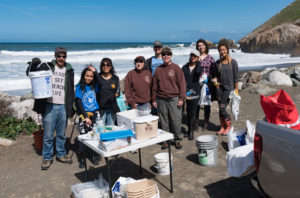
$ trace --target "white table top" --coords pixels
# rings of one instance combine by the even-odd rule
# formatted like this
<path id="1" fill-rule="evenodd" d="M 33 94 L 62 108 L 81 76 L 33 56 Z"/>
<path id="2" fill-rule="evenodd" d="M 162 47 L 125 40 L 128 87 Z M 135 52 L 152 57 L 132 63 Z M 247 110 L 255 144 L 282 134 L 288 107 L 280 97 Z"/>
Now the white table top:
<path id="1" fill-rule="evenodd" d="M 110 157 L 116 155 L 134 150 L 152 145 L 169 140 L 174 139 L 174 135 L 173 134 L 159 129 L 157 137 L 149 139 L 139 140 L 134 141 L 134 143 L 131 143 L 129 146 L 115 150 L 111 151 L 105 151 L 99 148 L 99 140 L 89 139 L 85 139 L 86 135 L 86 134 L 78 136 L 78 140 L 99 154 L 103 157 Z"/>

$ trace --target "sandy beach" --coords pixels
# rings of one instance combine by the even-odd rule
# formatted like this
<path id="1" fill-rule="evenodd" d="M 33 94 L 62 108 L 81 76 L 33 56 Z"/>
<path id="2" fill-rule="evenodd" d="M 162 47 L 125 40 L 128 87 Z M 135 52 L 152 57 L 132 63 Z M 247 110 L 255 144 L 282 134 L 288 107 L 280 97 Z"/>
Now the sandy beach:
<path id="1" fill-rule="evenodd" d="M 183 144 L 183 149 L 177 150 L 172 146 L 172 151 L 174 167 L 173 177 L 174 189 L 174 194 L 165 189 L 169 187 L 169 176 L 158 176 L 153 170 L 154 161 L 153 156 L 157 153 L 162 152 L 159 145 L 155 145 L 142 149 L 142 157 L 144 172 L 143 176 L 139 174 L 138 161 L 138 155 L 127 153 L 118 157 L 112 168 L 112 178 L 114 182 L 120 176 L 131 177 L 135 179 L 146 178 L 150 178 L 157 182 L 162 197 L 259 197 L 258 193 L 251 184 L 249 175 L 241 178 L 236 178 L 230 177 L 227 173 L 226 157 L 227 145 L 227 137 L 219 137 L 218 156 L 218 164 L 214 167 L 204 167 L 199 165 L 197 161 L 197 149 L 195 145 L 195 140 L 191 141 L 184 139 Z M 70 165 L 61 164 L 55 160 L 48 171 L 40 171 L 40 165 L 42 160 L 42 156 L 35 152 L 33 145 L 33 137 L 22 136 L 17 139 L 15 144 L 9 147 L 0 146 L 0 156 L 1 160 L 0 167 L 1 172 L 0 177 L 1 182 L 0 187 L 0 197 L 14 198 L 15 197 L 70 197 L 71 193 L 70 187 L 74 184 L 88 181 L 85 177 L 85 173 L 83 169 L 79 169 L 76 155 L 73 153 L 72 146 L 69 151 L 69 155 L 73 154 L 72 158 L 74 163 Z M 242 97 L 240 109 L 240 113 L 238 121 L 233 121 L 233 125 L 237 131 L 246 127 L 245 121 L 249 120 L 254 123 L 263 118 L 264 114 L 260 106 L 260 98 L 259 94 L 252 94 L 243 90 L 239 93 Z M 212 104 L 211 122 L 209 126 L 209 131 L 203 132 L 199 129 L 195 134 L 195 136 L 206 134 L 215 134 L 219 126 L 217 102 Z M 300 87 L 271 86 L 277 90 L 284 89 L 291 97 L 299 110 L 300 108 Z M 90 176 L 89 181 L 95 179 L 101 173 L 107 178 L 105 163 L 103 158 L 99 166 L 94 166 L 88 161 L 89 172 Z M 69 125 L 66 136 L 70 138 L 70 132 L 73 125 Z M 74 138 L 79 134 L 76 130 L 70 143 L 74 144 Z M 201 110 L 200 115 L 201 125 L 203 122 L 203 110 Z M 183 123 L 183 131 L 187 128 Z M 183 121 L 185 124 L 185 115 Z"/>

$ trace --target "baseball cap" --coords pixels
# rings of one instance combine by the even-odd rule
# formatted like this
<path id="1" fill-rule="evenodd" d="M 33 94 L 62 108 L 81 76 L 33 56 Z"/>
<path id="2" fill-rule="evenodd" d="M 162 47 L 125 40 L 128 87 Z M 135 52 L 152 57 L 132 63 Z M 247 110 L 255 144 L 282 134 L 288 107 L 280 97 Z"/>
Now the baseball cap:
<path id="1" fill-rule="evenodd" d="M 137 56 L 134 61 L 134 63 L 138 62 L 139 61 L 145 62 L 145 58 L 142 56 Z"/>
<path id="2" fill-rule="evenodd" d="M 164 53 L 168 53 L 172 54 L 172 51 L 170 47 L 166 46 L 162 48 L 161 51 L 162 55 Z"/>
<path id="3" fill-rule="evenodd" d="M 153 47 L 163 47 L 162 43 L 159 41 L 155 41 L 153 45 Z"/>
<path id="4" fill-rule="evenodd" d="M 67 56 L 67 50 L 65 48 L 61 47 L 56 47 L 55 50 L 55 55 L 59 53 L 65 53 Z"/>
<path id="5" fill-rule="evenodd" d="M 189 53 L 192 54 L 193 54 L 197 56 L 200 56 L 200 54 L 198 50 L 193 50 Z"/>

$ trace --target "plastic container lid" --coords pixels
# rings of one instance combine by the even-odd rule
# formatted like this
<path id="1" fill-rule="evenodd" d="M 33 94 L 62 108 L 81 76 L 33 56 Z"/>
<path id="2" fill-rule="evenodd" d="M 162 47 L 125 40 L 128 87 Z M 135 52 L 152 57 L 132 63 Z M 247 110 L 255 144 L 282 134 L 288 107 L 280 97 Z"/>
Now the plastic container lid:
<path id="1" fill-rule="evenodd" d="M 138 117 L 133 120 L 134 123 L 142 123 L 155 121 L 159 119 L 159 118 L 158 116 L 148 115 L 146 116 L 142 116 Z"/>

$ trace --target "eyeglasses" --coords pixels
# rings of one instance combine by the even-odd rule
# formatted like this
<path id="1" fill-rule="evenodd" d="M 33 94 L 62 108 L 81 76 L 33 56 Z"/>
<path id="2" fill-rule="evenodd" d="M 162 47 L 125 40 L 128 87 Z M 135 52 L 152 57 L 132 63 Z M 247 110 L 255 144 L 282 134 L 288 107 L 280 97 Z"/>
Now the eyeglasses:
<path id="1" fill-rule="evenodd" d="M 65 60 L 66 56 L 64 56 L 56 55 L 57 58 L 64 58 Z"/>
<path id="2" fill-rule="evenodd" d="M 162 56 L 171 56 L 173 54 L 169 53 L 162 53 Z"/>

